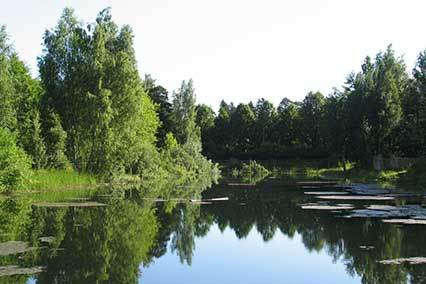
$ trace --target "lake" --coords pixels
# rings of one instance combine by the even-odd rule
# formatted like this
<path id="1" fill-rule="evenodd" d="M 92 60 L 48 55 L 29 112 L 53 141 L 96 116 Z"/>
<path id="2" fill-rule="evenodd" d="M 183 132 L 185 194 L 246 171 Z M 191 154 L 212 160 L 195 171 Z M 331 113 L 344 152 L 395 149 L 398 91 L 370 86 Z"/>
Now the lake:
<path id="1" fill-rule="evenodd" d="M 379 261 L 394 259 L 426 256 L 426 225 L 412 225 L 390 224 L 382 222 L 383 218 L 349 217 L 351 210 L 310 210 L 301 208 L 302 204 L 318 203 L 317 195 L 306 195 L 305 191 L 337 191 L 333 185 L 303 187 L 293 180 L 267 178 L 256 185 L 235 184 L 230 186 L 227 180 L 191 198 L 175 196 L 166 200 L 161 195 L 150 195 L 146 192 L 95 189 L 87 191 L 38 195 L 27 195 L 0 199 L 0 283 L 426 283 L 426 264 L 386 264 Z M 388 200 L 324 201 L 328 205 L 350 203 L 355 209 L 373 205 L 409 206 L 413 204 L 422 205 L 422 199 L 400 198 Z"/>

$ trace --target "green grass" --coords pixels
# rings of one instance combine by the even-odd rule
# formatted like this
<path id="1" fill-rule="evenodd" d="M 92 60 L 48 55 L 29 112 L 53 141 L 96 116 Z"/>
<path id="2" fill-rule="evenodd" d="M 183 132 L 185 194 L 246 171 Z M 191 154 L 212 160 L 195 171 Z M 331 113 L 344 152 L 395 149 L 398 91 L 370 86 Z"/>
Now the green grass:
<path id="1" fill-rule="evenodd" d="M 26 187 L 27 190 L 38 190 L 36 191 L 53 190 L 76 189 L 81 189 L 94 187 L 98 183 L 95 177 L 91 175 L 77 172 L 72 170 L 58 170 L 50 169 L 48 170 L 35 170 L 31 178 Z"/>

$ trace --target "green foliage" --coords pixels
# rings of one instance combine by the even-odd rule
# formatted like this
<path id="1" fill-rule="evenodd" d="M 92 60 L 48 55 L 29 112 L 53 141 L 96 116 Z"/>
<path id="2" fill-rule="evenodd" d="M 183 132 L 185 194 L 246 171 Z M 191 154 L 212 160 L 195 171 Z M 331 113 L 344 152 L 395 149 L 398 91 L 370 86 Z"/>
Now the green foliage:
<path id="1" fill-rule="evenodd" d="M 138 74 L 133 46 L 133 35 L 129 26 L 120 28 L 113 22 L 109 8 L 101 11 L 93 24 L 86 27 L 76 19 L 71 9 L 65 9 L 54 31 L 46 31 L 44 38 L 44 53 L 39 59 L 40 74 L 45 92 L 42 99 L 45 111 L 53 111 L 59 115 L 63 127 L 67 135 L 66 152 L 69 159 L 78 170 L 108 176 L 123 172 L 132 168 L 139 159 L 138 154 L 145 144 L 155 143 L 156 139 L 155 134 L 159 123 L 154 106 L 145 92 L 142 82 Z"/>
<path id="2" fill-rule="evenodd" d="M 26 187 L 32 190 L 50 190 L 77 189 L 88 189 L 96 185 L 97 181 L 95 177 L 91 175 L 83 173 L 79 173 L 71 169 L 64 170 L 56 169 L 42 169 L 33 171 L 30 181 Z"/>
<path id="3" fill-rule="evenodd" d="M 0 127 L 4 128 L 8 128 L 12 130 L 16 129 L 16 111 L 14 107 L 15 102 L 15 98 L 14 94 L 12 72 L 11 70 L 10 59 L 12 52 L 11 47 L 8 42 L 8 37 L 5 30 L 5 26 L 0 26 L 0 115 Z"/>
<path id="4" fill-rule="evenodd" d="M 319 92 L 309 92 L 307 96 L 304 99 L 301 105 L 300 111 L 302 127 L 302 137 L 303 141 L 309 148 L 313 149 L 318 147 L 322 144 L 323 140 L 322 133 L 324 108 L 325 104 L 325 99 L 323 95 Z"/>
<path id="5" fill-rule="evenodd" d="M 171 132 L 173 124 L 171 118 L 171 110 L 172 106 L 168 99 L 168 92 L 162 85 L 157 85 L 154 79 L 150 75 L 146 74 L 143 82 L 144 88 L 149 96 L 153 103 L 157 105 L 158 117 L 161 123 L 158 129 L 157 134 L 157 146 L 163 146 L 167 133 Z"/>
<path id="6" fill-rule="evenodd" d="M 30 159 L 24 151 L 18 146 L 16 142 L 15 135 L 5 128 L 0 128 L 0 191 L 12 191 L 23 188 L 24 185 L 30 176 L 31 172 L 30 171 L 31 163 Z"/>
<path id="7" fill-rule="evenodd" d="M 46 132 L 44 136 L 45 137 L 46 151 L 46 160 L 47 167 L 57 169 L 63 169 L 67 168 L 69 163 L 64 153 L 67 134 L 63 129 L 60 120 L 59 116 L 55 113 L 51 112 L 45 120 L 45 126 Z"/>
<path id="8" fill-rule="evenodd" d="M 42 168 L 45 164 L 45 147 L 42 136 L 41 129 L 41 125 L 39 109 L 39 101 L 42 90 L 39 82 L 31 78 L 29 70 L 21 60 L 15 55 L 13 55 L 10 60 L 13 82 L 16 99 L 15 104 L 17 122 L 18 142 L 21 147 L 32 157 L 34 168 Z"/>
<path id="9" fill-rule="evenodd" d="M 250 160 L 249 162 L 245 163 L 237 163 L 227 168 L 228 173 L 232 178 L 236 178 L 240 179 L 245 182 L 254 184 L 257 182 L 262 180 L 270 174 L 271 172 L 263 166 L 255 161 Z"/>
<path id="10" fill-rule="evenodd" d="M 379 52 L 374 59 L 366 57 L 359 73 L 350 73 L 342 89 L 336 89 L 327 97 L 318 92 L 309 92 L 301 102 L 293 102 L 286 98 L 282 100 L 277 109 L 265 99 L 260 99 L 257 103 L 239 104 L 236 108 L 231 104 L 221 102 L 218 113 L 214 121 L 214 127 L 209 127 L 209 133 L 202 133 L 203 140 L 215 141 L 205 149 L 205 155 L 218 159 L 227 159 L 234 157 L 241 159 L 255 159 L 260 160 L 301 158 L 305 159 L 320 158 L 328 158 L 340 163 L 356 162 L 366 167 L 371 167 L 371 160 L 375 155 L 390 156 L 416 156 L 425 151 L 426 131 L 426 101 L 423 97 L 426 89 L 426 56 L 421 53 L 411 79 L 406 72 L 404 60 L 395 53 L 390 45 L 384 52 Z"/>
<path id="11" fill-rule="evenodd" d="M 172 107 L 172 111 L 171 116 L 173 122 L 174 130 L 173 132 L 177 140 L 180 144 L 191 143 L 199 143 L 201 138 L 200 137 L 200 129 L 196 125 L 196 100 L 194 88 L 192 78 L 187 82 L 183 81 L 178 91 L 173 93 Z"/>
<path id="12" fill-rule="evenodd" d="M 203 154 L 207 154 L 211 152 L 211 151 L 215 146 L 215 134 L 214 130 L 215 124 L 215 119 L 216 115 L 211 107 L 204 104 L 196 105 L 196 125 L 200 128 L 201 136 L 201 140 L 203 147 Z"/>

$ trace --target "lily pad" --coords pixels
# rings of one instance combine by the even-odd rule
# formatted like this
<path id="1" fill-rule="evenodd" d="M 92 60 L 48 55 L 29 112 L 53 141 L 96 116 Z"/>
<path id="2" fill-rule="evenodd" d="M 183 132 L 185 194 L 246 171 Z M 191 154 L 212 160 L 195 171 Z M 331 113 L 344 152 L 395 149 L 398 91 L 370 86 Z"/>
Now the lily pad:
<path id="1" fill-rule="evenodd" d="M 366 195 L 379 195 L 388 194 L 392 192 L 388 189 L 384 189 L 376 185 L 370 184 L 353 184 L 346 188 L 345 190 L 353 194 Z"/>
<path id="2" fill-rule="evenodd" d="M 377 201 L 394 200 L 395 198 L 396 197 L 388 196 L 376 196 L 356 195 L 344 195 L 340 196 L 336 195 L 332 195 L 328 196 L 317 196 L 316 198 L 320 199 L 331 200 L 373 200 Z"/>
<path id="3" fill-rule="evenodd" d="M 426 225 L 426 220 L 422 219 L 385 219 L 381 222 L 394 224 L 411 225 Z"/>
<path id="4" fill-rule="evenodd" d="M 326 192 L 328 191 L 319 191 L 317 192 L 304 192 L 305 195 L 346 195 L 350 194 L 348 192 L 340 191 L 341 192 L 332 191 Z"/>
<path id="5" fill-rule="evenodd" d="M 422 219 L 426 219 L 426 208 L 424 208 L 419 205 L 392 206 L 384 205 L 371 205 L 366 207 L 366 209 L 359 209 L 355 210 L 351 213 L 349 217 L 374 218 L 395 218 Z"/>
<path id="6" fill-rule="evenodd" d="M 310 210 L 327 210 L 331 211 L 340 210 L 350 210 L 354 209 L 354 206 L 350 204 L 338 204 L 334 205 L 320 204 L 310 203 L 312 204 L 307 204 L 301 205 L 302 210 L 303 209 Z"/>
<path id="7" fill-rule="evenodd" d="M 329 186 L 338 184 L 338 182 L 336 181 L 301 181 L 296 183 L 303 186 Z"/>

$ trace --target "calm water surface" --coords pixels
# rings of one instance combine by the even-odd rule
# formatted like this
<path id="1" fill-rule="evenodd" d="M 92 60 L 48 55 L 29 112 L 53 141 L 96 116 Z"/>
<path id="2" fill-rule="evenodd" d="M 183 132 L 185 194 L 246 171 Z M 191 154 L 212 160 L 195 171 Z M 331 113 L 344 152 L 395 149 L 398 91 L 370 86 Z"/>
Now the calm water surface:
<path id="1" fill-rule="evenodd" d="M 39 268 L 45 272 L 20 275 L 0 276 L 0 283 L 426 283 L 426 265 L 383 265 L 379 260 L 416 256 L 426 256 L 426 226 L 402 226 L 386 224 L 376 219 L 347 219 L 337 212 L 327 212 L 301 209 L 300 204 L 314 201 L 314 197 L 304 195 L 301 188 L 278 179 L 269 179 L 260 183 L 256 187 L 219 185 L 202 193 L 202 198 L 229 197 L 228 201 L 215 201 L 210 204 L 172 202 L 157 202 L 139 193 L 102 194 L 98 192 L 90 193 L 90 200 L 65 197 L 36 200 L 29 198 L 2 199 L 0 210 L 0 275 L 13 274 L 18 272 L 6 272 L 5 268 L 15 264 L 20 268 Z M 51 207 L 59 200 L 70 202 L 96 201 L 108 205 L 100 207 Z M 30 249 L 26 251 L 13 252 L 13 248 L 7 248 L 11 240 L 24 242 Z M 390 204 L 395 205 L 395 201 L 376 202 L 372 204 Z"/>

